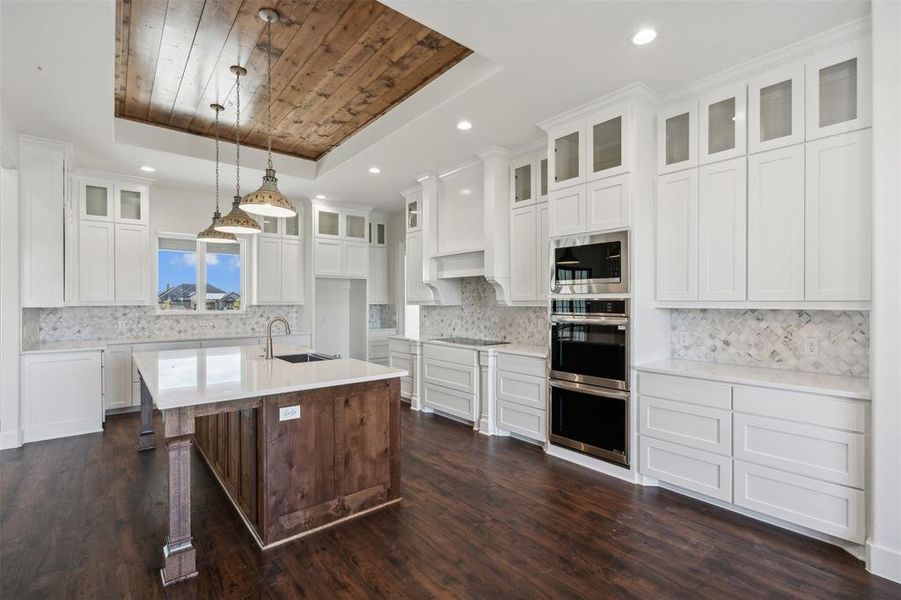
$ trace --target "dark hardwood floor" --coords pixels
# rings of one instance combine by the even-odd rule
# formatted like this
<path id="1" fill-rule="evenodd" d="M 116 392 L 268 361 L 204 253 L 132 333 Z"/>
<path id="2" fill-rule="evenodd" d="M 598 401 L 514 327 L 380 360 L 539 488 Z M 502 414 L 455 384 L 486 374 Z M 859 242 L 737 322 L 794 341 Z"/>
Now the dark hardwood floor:
<path id="1" fill-rule="evenodd" d="M 0 453 L 0 598 L 331 598 L 336 597 L 583 598 L 901 598 L 901 587 L 867 573 L 862 564 L 841 550 L 663 490 L 630 485 L 544 455 L 540 449 L 509 439 L 487 438 L 462 425 L 433 416 L 403 409 L 403 503 L 264 553 L 258 549 L 211 474 L 195 454 L 193 464 L 193 526 L 200 576 L 164 590 L 158 579 L 166 517 L 165 450 L 136 454 L 137 415 L 108 418 L 105 433 L 37 443 Z"/>

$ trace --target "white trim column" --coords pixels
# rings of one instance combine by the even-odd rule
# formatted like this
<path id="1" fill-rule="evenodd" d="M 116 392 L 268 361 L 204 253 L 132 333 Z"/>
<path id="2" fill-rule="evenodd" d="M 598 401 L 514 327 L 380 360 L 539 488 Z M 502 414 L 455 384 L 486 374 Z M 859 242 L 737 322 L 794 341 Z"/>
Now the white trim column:
<path id="1" fill-rule="evenodd" d="M 479 351 L 480 377 L 480 416 L 475 428 L 481 433 L 487 435 L 497 435 L 496 420 L 496 375 L 497 353 L 493 350 Z"/>
<path id="2" fill-rule="evenodd" d="M 19 447 L 23 444 L 23 433 L 21 425 L 20 380 L 20 351 L 22 343 L 20 277 L 19 214 L 18 169 L 0 168 L 0 281 L 4 282 L 0 288 L 0 449 Z M 3 148 L 5 162 L 7 149 Z"/>
<path id="3" fill-rule="evenodd" d="M 877 575 L 901 582 L 901 367 L 901 246 L 899 235 L 901 227 L 901 115 L 901 3 L 896 0 L 875 0 L 872 4 L 873 85 L 873 292 L 871 319 L 871 453 L 872 457 L 869 536 L 866 545 L 868 570 Z"/>

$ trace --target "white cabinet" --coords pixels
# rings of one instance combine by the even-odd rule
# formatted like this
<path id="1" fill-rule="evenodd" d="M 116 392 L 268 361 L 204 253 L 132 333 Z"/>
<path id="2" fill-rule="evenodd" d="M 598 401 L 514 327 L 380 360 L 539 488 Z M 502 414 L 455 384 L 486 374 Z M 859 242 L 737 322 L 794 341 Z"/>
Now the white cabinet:
<path id="1" fill-rule="evenodd" d="M 643 435 L 640 439 L 639 449 L 640 471 L 645 475 L 727 502 L 732 502 L 732 458 L 676 444 Z"/>
<path id="2" fill-rule="evenodd" d="M 803 142 L 805 138 L 804 131 L 805 126 L 804 117 L 805 97 L 804 65 L 799 63 L 776 69 L 770 70 L 749 80 L 748 85 L 748 152 L 753 153 L 766 151 Z"/>
<path id="3" fill-rule="evenodd" d="M 406 244 L 405 273 L 406 301 L 423 302 L 433 301 L 433 296 L 429 287 L 424 284 L 423 271 L 423 241 L 421 232 L 407 234 Z"/>
<path id="4" fill-rule="evenodd" d="M 369 271 L 369 247 L 367 243 L 363 242 L 355 242 L 345 241 L 343 244 L 343 260 L 342 258 L 343 271 L 342 276 L 351 278 L 367 278 Z"/>
<path id="5" fill-rule="evenodd" d="M 103 410 L 102 351 L 90 351 L 25 354 L 21 357 L 21 388 L 24 443 L 29 442 L 102 431 Z"/>
<path id="6" fill-rule="evenodd" d="M 704 165 L 717 161 L 732 159 L 746 154 L 746 85 L 742 83 L 729 86 L 702 96 L 699 100 L 699 164 Z"/>
<path id="7" fill-rule="evenodd" d="M 697 100 L 690 101 L 669 106 L 658 112 L 657 121 L 657 166 L 658 174 L 665 174 L 698 166 L 697 114 L 698 110 Z"/>
<path id="8" fill-rule="evenodd" d="M 535 206 L 531 205 L 513 209 L 511 215 L 511 242 L 510 297 L 512 301 L 532 301 L 536 300 L 538 288 L 538 270 L 535 265 L 538 260 L 538 245 L 539 241 L 538 228 Z"/>
<path id="9" fill-rule="evenodd" d="M 315 273 L 316 276 L 332 277 L 341 277 L 343 274 L 343 241 L 321 238 L 314 239 Z"/>
<path id="10" fill-rule="evenodd" d="M 748 299 L 752 301 L 799 301 L 804 299 L 804 216 L 805 190 L 804 173 L 805 149 L 803 145 L 793 145 L 751 155 L 748 160 Z"/>
<path id="11" fill-rule="evenodd" d="M 405 214 L 406 232 L 412 232 L 421 231 L 422 227 L 422 208 L 421 193 L 414 191 L 414 197 L 407 200 L 405 204 Z"/>
<path id="12" fill-rule="evenodd" d="M 588 181 L 620 175 L 630 170 L 631 145 L 632 141 L 631 122 L 631 106 L 626 104 L 606 108 L 593 114 L 588 117 L 586 127 L 588 164 L 586 169 Z"/>
<path id="13" fill-rule="evenodd" d="M 303 207 L 295 207 L 297 214 L 293 217 L 284 218 L 262 217 L 261 226 L 264 231 L 254 238 L 255 283 L 253 297 L 254 304 L 302 304 L 304 300 L 304 280 Z"/>
<path id="14" fill-rule="evenodd" d="M 114 181 L 107 179 L 84 177 L 79 177 L 79 214 L 81 219 L 115 221 L 115 209 L 114 202 L 116 185 Z"/>
<path id="15" fill-rule="evenodd" d="M 675 301 L 698 300 L 698 174 L 695 168 L 658 177 L 656 210 L 657 238 L 656 246 L 657 252 L 656 270 L 657 282 L 657 299 Z"/>
<path id="16" fill-rule="evenodd" d="M 135 403 L 133 397 L 133 383 L 134 377 L 132 363 L 132 350 L 130 345 L 109 345 L 105 351 L 103 368 L 104 378 L 104 410 L 111 410 L 121 409 L 130 407 Z"/>
<path id="17" fill-rule="evenodd" d="M 387 304 L 391 303 L 388 273 L 388 250 L 386 247 L 374 246 L 370 246 L 369 251 L 370 255 L 369 272 L 369 304 Z"/>
<path id="18" fill-rule="evenodd" d="M 115 301 L 115 226 L 114 222 L 82 220 L 79 229 L 79 297 L 80 303 L 111 303 Z"/>
<path id="19" fill-rule="evenodd" d="M 407 371 L 408 375 L 401 378 L 401 397 L 415 403 L 414 407 L 418 409 L 419 393 L 419 363 L 418 344 L 406 339 L 391 338 L 389 342 L 389 366 Z"/>
<path id="20" fill-rule="evenodd" d="M 71 167 L 71 145 L 20 135 L 19 148 L 19 183 L 21 239 L 21 295 L 23 307 L 44 307 L 63 306 L 66 300 L 66 231 L 64 225 L 64 207 L 70 203 L 68 179 Z"/>
<path id="21" fill-rule="evenodd" d="M 479 403 L 479 371 L 478 350 L 435 344 L 423 344 L 422 368 L 423 386 L 423 401 L 425 406 L 473 422 L 478 419 Z"/>
<path id="22" fill-rule="evenodd" d="M 805 295 L 807 300 L 860 301 L 870 300 L 871 273 L 871 130 L 862 130 L 807 142 L 806 149 L 805 237 L 806 244 Z"/>
<path id="23" fill-rule="evenodd" d="M 626 228 L 629 224 L 630 202 L 629 187 L 630 175 L 619 175 L 619 176 L 593 181 L 586 185 L 586 209 L 585 226 L 586 232 L 596 232 Z"/>
<path id="24" fill-rule="evenodd" d="M 866 40 L 860 40 L 827 50 L 807 60 L 805 64 L 806 80 L 806 140 L 812 140 L 869 127 L 871 123 L 871 82 L 870 49 Z"/>
<path id="25" fill-rule="evenodd" d="M 510 184 L 511 194 L 511 203 L 513 208 L 528 206 L 535 203 L 538 195 L 538 190 L 536 184 L 537 178 L 536 157 L 531 154 L 512 160 L 510 169 L 511 173 L 511 180 Z"/>
<path id="26" fill-rule="evenodd" d="M 553 192 L 570 186 L 586 182 L 585 155 L 585 121 L 578 121 L 556 127 L 548 132 L 550 161 L 549 166 L 549 191 Z"/>
<path id="27" fill-rule="evenodd" d="M 746 161 L 744 157 L 707 165 L 699 168 L 698 241 L 698 273 L 699 300 L 718 301 L 744 300 L 746 295 Z"/>
<path id="28" fill-rule="evenodd" d="M 585 231 L 586 223 L 586 193 L 585 186 L 576 186 L 561 190 L 551 191 L 549 195 L 550 225 L 550 236 L 555 237 L 578 234 Z"/>
<path id="29" fill-rule="evenodd" d="M 510 355 L 499 353 L 497 359 L 495 394 L 497 426 L 501 431 L 514 433 L 522 437 L 542 443 L 547 441 L 547 422 L 548 408 L 546 370 L 546 363 L 544 359 L 535 357 Z"/>
<path id="30" fill-rule="evenodd" d="M 315 206 L 313 208 L 314 217 L 313 230 L 314 236 L 321 237 L 339 238 L 343 236 L 342 229 L 342 216 L 339 210 L 327 207 Z"/>
<path id="31" fill-rule="evenodd" d="M 149 228 L 145 225 L 135 225 L 124 223 L 116 223 L 115 228 L 115 298 L 116 302 L 141 304 L 149 302 L 150 272 L 150 249 Z"/>

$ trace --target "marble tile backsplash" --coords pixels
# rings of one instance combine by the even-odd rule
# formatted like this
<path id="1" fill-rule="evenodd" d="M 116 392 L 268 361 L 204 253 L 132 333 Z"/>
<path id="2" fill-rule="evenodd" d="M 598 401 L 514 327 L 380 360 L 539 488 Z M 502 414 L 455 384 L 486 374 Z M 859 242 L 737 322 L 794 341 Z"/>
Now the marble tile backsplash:
<path id="1" fill-rule="evenodd" d="M 857 311 L 751 310 L 736 310 L 678 309 L 671 312 L 671 355 L 675 358 L 859 377 L 867 377 L 869 373 L 869 313 Z M 818 355 L 804 354 L 805 339 L 817 340 Z M 683 331 L 689 335 L 688 344 L 682 344 L 680 338 Z"/>
<path id="2" fill-rule="evenodd" d="M 40 315 L 41 309 L 35 308 L 24 308 L 22 312 L 22 347 L 27 348 L 39 342 L 40 338 Z"/>
<path id="3" fill-rule="evenodd" d="M 461 302 L 460 306 L 422 306 L 420 313 L 420 325 L 421 337 L 425 339 L 456 336 L 500 340 L 518 343 L 547 346 L 548 340 L 547 309 L 540 307 L 511 307 L 498 305 L 493 287 L 482 276 L 462 279 Z"/>
<path id="4" fill-rule="evenodd" d="M 396 329 L 398 325 L 396 306 L 392 304 L 371 304 L 369 307 L 369 329 Z"/>
<path id="5" fill-rule="evenodd" d="M 300 308 L 296 306 L 282 306 L 248 307 L 246 312 L 237 314 L 181 315 L 175 314 L 159 315 L 153 306 L 118 307 L 72 307 L 37 309 L 26 309 L 23 313 L 23 321 L 26 314 L 35 311 L 37 315 L 29 314 L 28 319 L 37 321 L 37 341 L 85 340 L 180 339 L 239 336 L 250 334 L 264 334 L 267 323 L 273 316 L 284 316 L 296 331 Z"/>

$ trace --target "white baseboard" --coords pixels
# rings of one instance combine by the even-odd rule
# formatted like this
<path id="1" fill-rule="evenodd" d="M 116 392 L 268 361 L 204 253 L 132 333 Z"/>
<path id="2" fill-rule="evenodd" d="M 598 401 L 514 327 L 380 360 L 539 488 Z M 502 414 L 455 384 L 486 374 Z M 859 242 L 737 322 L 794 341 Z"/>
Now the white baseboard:
<path id="1" fill-rule="evenodd" d="M 874 544 L 868 541 L 866 545 L 866 558 L 867 570 L 876 575 L 896 582 L 901 583 L 901 551 Z"/>
<path id="2" fill-rule="evenodd" d="M 636 483 L 636 477 L 632 470 L 628 467 L 623 467 L 597 459 L 581 453 L 551 444 L 546 445 L 546 453 L 551 456 L 571 462 L 595 471 L 634 484 Z"/>
<path id="3" fill-rule="evenodd" d="M 8 431 L 0 432 L 0 450 L 21 447 L 23 444 L 23 432 L 20 430 Z"/>

